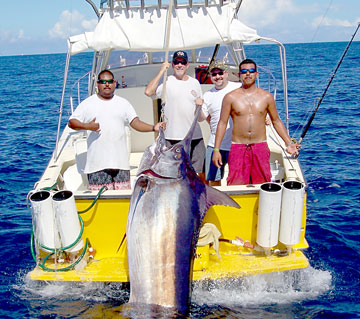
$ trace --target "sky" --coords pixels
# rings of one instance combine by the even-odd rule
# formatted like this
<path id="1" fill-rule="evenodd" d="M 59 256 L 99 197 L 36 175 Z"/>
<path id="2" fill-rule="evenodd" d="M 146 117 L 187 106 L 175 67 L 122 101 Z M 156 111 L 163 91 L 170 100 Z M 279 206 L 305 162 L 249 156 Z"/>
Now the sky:
<path id="1" fill-rule="evenodd" d="M 242 22 L 255 29 L 260 36 L 274 38 L 283 43 L 295 43 L 349 41 L 354 33 L 358 22 L 360 22 L 360 0 L 244 0 L 238 15 Z M 84 0 L 2 0 L 0 26 L 0 55 L 42 54 L 53 53 L 64 53 L 68 50 L 66 40 L 69 36 L 93 30 L 97 22 L 97 17 L 91 6 Z M 100 0 L 93 0 L 94 4 L 99 5 Z M 360 41 L 360 35 L 356 35 L 355 41 Z"/>

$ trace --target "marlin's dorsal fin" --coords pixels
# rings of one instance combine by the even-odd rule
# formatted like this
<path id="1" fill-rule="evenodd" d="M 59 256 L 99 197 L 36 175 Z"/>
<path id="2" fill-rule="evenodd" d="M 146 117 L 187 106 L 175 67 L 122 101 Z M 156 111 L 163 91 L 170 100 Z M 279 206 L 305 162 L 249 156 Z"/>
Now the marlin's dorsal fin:
<path id="1" fill-rule="evenodd" d="M 206 185 L 206 195 L 207 193 L 206 200 L 206 207 L 208 210 L 211 206 L 216 205 L 218 205 L 229 206 L 237 208 L 241 208 L 239 204 L 227 195 L 220 191 L 210 186 Z"/>

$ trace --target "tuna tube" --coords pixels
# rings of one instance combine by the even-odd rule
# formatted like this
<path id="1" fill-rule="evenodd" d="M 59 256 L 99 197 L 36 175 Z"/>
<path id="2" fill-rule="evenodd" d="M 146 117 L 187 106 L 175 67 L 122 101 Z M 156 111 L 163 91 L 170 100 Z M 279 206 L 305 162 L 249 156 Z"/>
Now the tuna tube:
<path id="1" fill-rule="evenodd" d="M 81 229 L 76 207 L 75 202 L 74 196 L 72 192 L 68 190 L 57 191 L 53 196 L 53 205 L 58 224 L 62 247 L 66 247 L 74 243 L 78 237 L 81 231 Z M 65 250 L 68 252 L 74 252 L 78 251 L 83 248 L 84 244 L 82 237 L 75 245 Z"/>
<path id="2" fill-rule="evenodd" d="M 45 247 L 52 249 L 57 249 L 61 247 L 59 235 L 55 220 L 55 216 L 53 208 L 51 196 L 50 192 L 45 190 L 41 190 L 34 193 L 30 196 L 31 207 L 33 224 L 34 234 L 37 242 L 41 245 L 43 250 L 48 251 Z"/>
<path id="3" fill-rule="evenodd" d="M 303 203 L 305 191 L 304 185 L 302 183 L 295 181 L 288 181 L 283 184 L 282 206 L 281 210 L 280 233 L 279 238 L 280 242 L 286 245 L 289 253 L 291 252 L 291 246 L 296 244 L 300 241 L 301 229 L 303 210 Z"/>
<path id="4" fill-rule="evenodd" d="M 260 186 L 259 201 L 258 219 L 257 232 L 257 238 L 256 242 L 265 250 L 266 255 L 269 255 L 270 251 L 270 248 L 276 246 L 278 242 L 279 223 L 280 215 L 281 202 L 282 190 L 282 186 L 278 184 L 274 183 L 265 183 Z"/>

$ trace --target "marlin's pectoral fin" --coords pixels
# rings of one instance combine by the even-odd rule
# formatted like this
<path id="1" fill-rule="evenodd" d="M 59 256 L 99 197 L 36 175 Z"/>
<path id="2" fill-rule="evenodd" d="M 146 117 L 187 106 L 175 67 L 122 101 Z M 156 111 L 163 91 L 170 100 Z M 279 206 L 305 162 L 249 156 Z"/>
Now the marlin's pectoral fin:
<path id="1" fill-rule="evenodd" d="M 130 201 L 130 204 L 128 216 L 128 225 L 131 225 L 136 211 L 137 206 L 140 200 L 146 191 L 148 186 L 149 181 L 147 177 L 142 176 L 138 178 L 138 179 L 135 186 L 139 186 L 140 187 L 135 187 Z"/>
<path id="2" fill-rule="evenodd" d="M 210 186 L 206 185 L 207 198 L 206 201 L 207 209 L 214 205 L 220 205 L 229 206 L 237 208 L 241 208 L 239 204 L 230 197 L 224 193 Z"/>

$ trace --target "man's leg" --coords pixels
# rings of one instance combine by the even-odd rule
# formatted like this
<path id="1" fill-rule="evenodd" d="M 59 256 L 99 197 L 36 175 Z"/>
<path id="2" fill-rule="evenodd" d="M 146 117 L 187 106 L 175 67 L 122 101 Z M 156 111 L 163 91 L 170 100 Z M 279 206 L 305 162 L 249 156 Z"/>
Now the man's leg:
<path id="1" fill-rule="evenodd" d="M 114 185 L 114 189 L 116 190 L 129 189 L 131 188 L 130 179 L 130 172 L 129 170 L 125 170 L 117 169 L 115 170 L 111 170 L 113 171 L 112 173 Z"/>
<path id="2" fill-rule="evenodd" d="M 229 167 L 229 172 L 227 180 L 227 185 L 246 185 L 250 183 L 250 175 L 251 151 L 247 145 L 243 144 L 232 144 L 229 154 L 229 159 L 228 163 Z"/>
<path id="3" fill-rule="evenodd" d="M 113 184 L 111 175 L 106 171 L 108 170 L 103 170 L 91 173 L 88 174 L 89 188 L 91 190 L 99 191 L 102 187 L 106 186 L 109 190 L 113 189 Z"/>
<path id="4" fill-rule="evenodd" d="M 268 147 L 267 142 L 252 144 L 253 160 L 251 170 L 251 177 L 253 184 L 260 184 L 271 181 L 270 157 L 270 151 Z"/>
<path id="5" fill-rule="evenodd" d="M 220 150 L 220 151 L 222 158 L 223 164 L 221 168 L 218 168 L 212 163 L 213 147 L 209 146 L 208 145 L 206 149 L 205 168 L 205 176 L 207 181 L 209 181 L 209 185 L 214 186 L 221 186 L 221 179 L 223 178 L 224 174 L 224 168 L 228 161 L 228 151 Z"/>
<path id="6" fill-rule="evenodd" d="M 205 155 L 206 151 L 205 146 L 203 139 L 196 139 L 191 141 L 191 146 L 190 157 L 192 165 L 199 177 L 205 184 L 207 182 L 206 181 L 204 169 Z"/>

